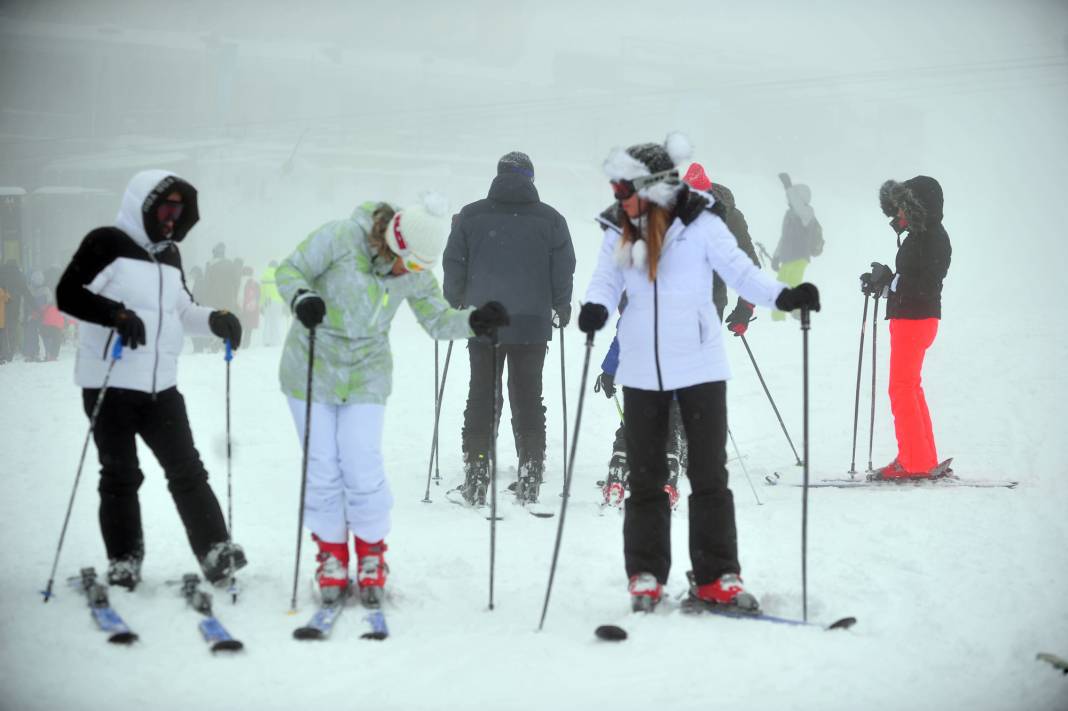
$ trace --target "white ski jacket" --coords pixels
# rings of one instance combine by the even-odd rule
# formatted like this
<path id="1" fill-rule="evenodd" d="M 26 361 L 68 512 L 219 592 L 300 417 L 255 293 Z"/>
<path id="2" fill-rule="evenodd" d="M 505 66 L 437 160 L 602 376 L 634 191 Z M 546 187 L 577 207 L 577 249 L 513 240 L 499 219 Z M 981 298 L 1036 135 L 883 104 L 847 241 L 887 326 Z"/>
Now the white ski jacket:
<path id="1" fill-rule="evenodd" d="M 57 287 L 57 303 L 61 311 L 79 320 L 75 383 L 82 388 L 100 388 L 110 363 L 115 333 L 111 326 L 114 310 L 121 308 L 133 310 L 145 324 L 146 344 L 135 349 L 125 348 L 112 371 L 108 386 L 154 393 L 176 386 L 178 359 L 187 329 L 195 335 L 211 335 L 208 320 L 213 309 L 196 304 L 186 287 L 176 242 L 152 242 L 147 235 L 145 223 L 165 194 L 178 189 L 186 204 L 175 235 L 180 240 L 197 219 L 196 190 L 169 172 L 154 170 L 136 174 L 126 189 L 115 227 L 95 228 L 83 240 Z"/>
<path id="2" fill-rule="evenodd" d="M 719 217 L 704 209 L 687 225 L 677 217 L 667 230 L 655 282 L 650 280 L 645 266 L 620 265 L 616 248 L 623 236 L 616 230 L 607 228 L 593 277 L 586 293 L 586 301 L 603 305 L 612 314 L 625 290 L 628 303 L 619 323 L 620 362 L 615 381 L 618 385 L 647 390 L 673 390 L 707 382 L 727 380 L 731 375 L 723 343 L 723 331 L 712 301 L 713 271 L 744 298 L 758 306 L 772 308 L 777 297 L 786 286 L 763 273 L 738 246 L 737 242 Z"/>

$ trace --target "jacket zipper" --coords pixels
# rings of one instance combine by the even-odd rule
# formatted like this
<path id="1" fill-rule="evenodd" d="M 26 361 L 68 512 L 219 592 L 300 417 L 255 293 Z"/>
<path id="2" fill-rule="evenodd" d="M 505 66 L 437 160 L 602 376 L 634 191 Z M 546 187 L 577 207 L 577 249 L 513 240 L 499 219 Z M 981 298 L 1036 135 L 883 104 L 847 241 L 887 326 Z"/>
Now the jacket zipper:
<path id="1" fill-rule="evenodd" d="M 157 332 L 155 342 L 154 362 L 152 380 L 152 399 L 156 400 L 156 395 L 157 375 L 159 359 L 159 345 L 161 334 L 163 318 L 162 300 L 163 296 L 163 285 L 162 266 L 158 261 L 153 254 L 153 258 L 157 265 L 159 281 L 158 300 L 158 317 Z"/>
<path id="2" fill-rule="evenodd" d="M 659 343 L 658 304 L 658 280 L 654 278 L 654 357 L 656 368 L 659 390 L 664 391 L 659 354 Z"/>

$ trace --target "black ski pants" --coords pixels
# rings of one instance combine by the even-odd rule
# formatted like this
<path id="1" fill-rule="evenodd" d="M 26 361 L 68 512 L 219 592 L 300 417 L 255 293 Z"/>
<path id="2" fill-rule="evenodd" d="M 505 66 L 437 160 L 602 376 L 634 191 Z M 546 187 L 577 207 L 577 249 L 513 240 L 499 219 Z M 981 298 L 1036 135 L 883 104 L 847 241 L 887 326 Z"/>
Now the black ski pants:
<path id="1" fill-rule="evenodd" d="M 143 557 L 144 546 L 138 491 L 144 479 L 137 456 L 136 439 L 137 434 L 154 454 L 164 471 L 170 490 L 194 553 L 200 560 L 213 544 L 229 539 L 219 503 L 207 481 L 208 476 L 194 445 L 183 398 L 175 387 L 153 395 L 135 390 L 108 388 L 93 431 L 93 438 L 98 450 L 101 467 L 99 520 L 109 560 L 126 556 Z M 100 389 L 83 389 L 84 410 L 91 417 Z"/>
<path id="2" fill-rule="evenodd" d="M 512 416 L 512 429 L 521 466 L 530 461 L 543 461 L 545 456 L 545 409 L 542 396 L 542 372 L 547 349 L 546 343 L 500 345 L 496 375 L 493 370 L 493 345 L 486 339 L 469 339 L 468 344 L 470 363 L 470 381 L 462 435 L 464 454 L 489 452 L 492 434 L 491 425 L 496 426 L 494 414 L 501 412 L 503 393 L 500 387 L 504 366 L 508 366 L 507 388 Z M 493 407 L 493 392 L 495 379 L 499 394 L 495 411 Z"/>
<path id="3" fill-rule="evenodd" d="M 727 418 L 726 407 L 726 382 L 719 381 L 699 384 L 674 391 L 652 391 L 623 387 L 627 454 L 629 465 L 630 495 L 625 504 L 624 531 L 624 557 L 628 577 L 644 572 L 651 573 L 662 583 L 666 583 L 671 565 L 670 529 L 671 515 L 669 497 L 662 489 L 668 478 L 666 451 L 669 431 L 669 408 L 673 395 L 677 394 L 681 417 L 689 445 L 687 474 L 690 480 L 689 513 L 689 544 L 691 561 L 698 584 L 706 584 L 727 573 L 739 573 L 734 505 L 726 467 Z"/>

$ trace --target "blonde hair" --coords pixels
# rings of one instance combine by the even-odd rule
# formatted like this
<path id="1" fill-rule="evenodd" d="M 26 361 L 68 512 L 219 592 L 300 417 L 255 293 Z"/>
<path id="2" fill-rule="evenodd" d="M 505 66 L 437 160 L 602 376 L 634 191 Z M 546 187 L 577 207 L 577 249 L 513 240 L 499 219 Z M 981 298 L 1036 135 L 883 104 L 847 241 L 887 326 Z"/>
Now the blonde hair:
<path id="1" fill-rule="evenodd" d="M 667 209 L 655 203 L 650 203 L 648 211 L 643 217 L 646 229 L 644 235 L 640 235 L 637 228 L 625 216 L 622 222 L 624 240 L 632 245 L 643 236 L 646 243 L 647 251 L 646 264 L 650 281 L 655 281 L 657 277 L 657 270 L 665 235 L 672 219 L 672 213 Z"/>
<path id="2" fill-rule="evenodd" d="M 385 237 L 385 232 L 396 212 L 394 208 L 386 203 L 379 203 L 375 208 L 372 214 L 372 226 L 368 237 L 368 241 L 371 247 L 378 255 L 391 261 L 397 257 L 389 247 Z"/>

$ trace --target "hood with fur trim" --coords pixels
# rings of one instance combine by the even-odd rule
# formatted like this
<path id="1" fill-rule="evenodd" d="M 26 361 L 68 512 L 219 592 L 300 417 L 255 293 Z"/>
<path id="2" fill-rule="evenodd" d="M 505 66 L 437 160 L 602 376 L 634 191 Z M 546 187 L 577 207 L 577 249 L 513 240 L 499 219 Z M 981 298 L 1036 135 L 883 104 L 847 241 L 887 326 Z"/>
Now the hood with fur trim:
<path id="1" fill-rule="evenodd" d="M 141 246 L 147 249 L 152 245 L 167 242 L 180 242 L 199 219 L 197 191 L 191 184 L 169 171 L 163 170 L 145 170 L 134 175 L 125 191 L 115 225 Z M 176 222 L 173 233 L 168 240 L 162 236 L 155 209 L 175 190 L 182 196 L 183 206 L 182 214 Z"/>
<path id="2" fill-rule="evenodd" d="M 899 209 L 903 212 L 909 226 L 919 229 L 925 229 L 942 223 L 944 200 L 941 185 L 933 178 L 921 175 L 903 182 L 888 180 L 881 186 L 879 194 L 880 206 L 887 217 L 896 217 Z"/>

